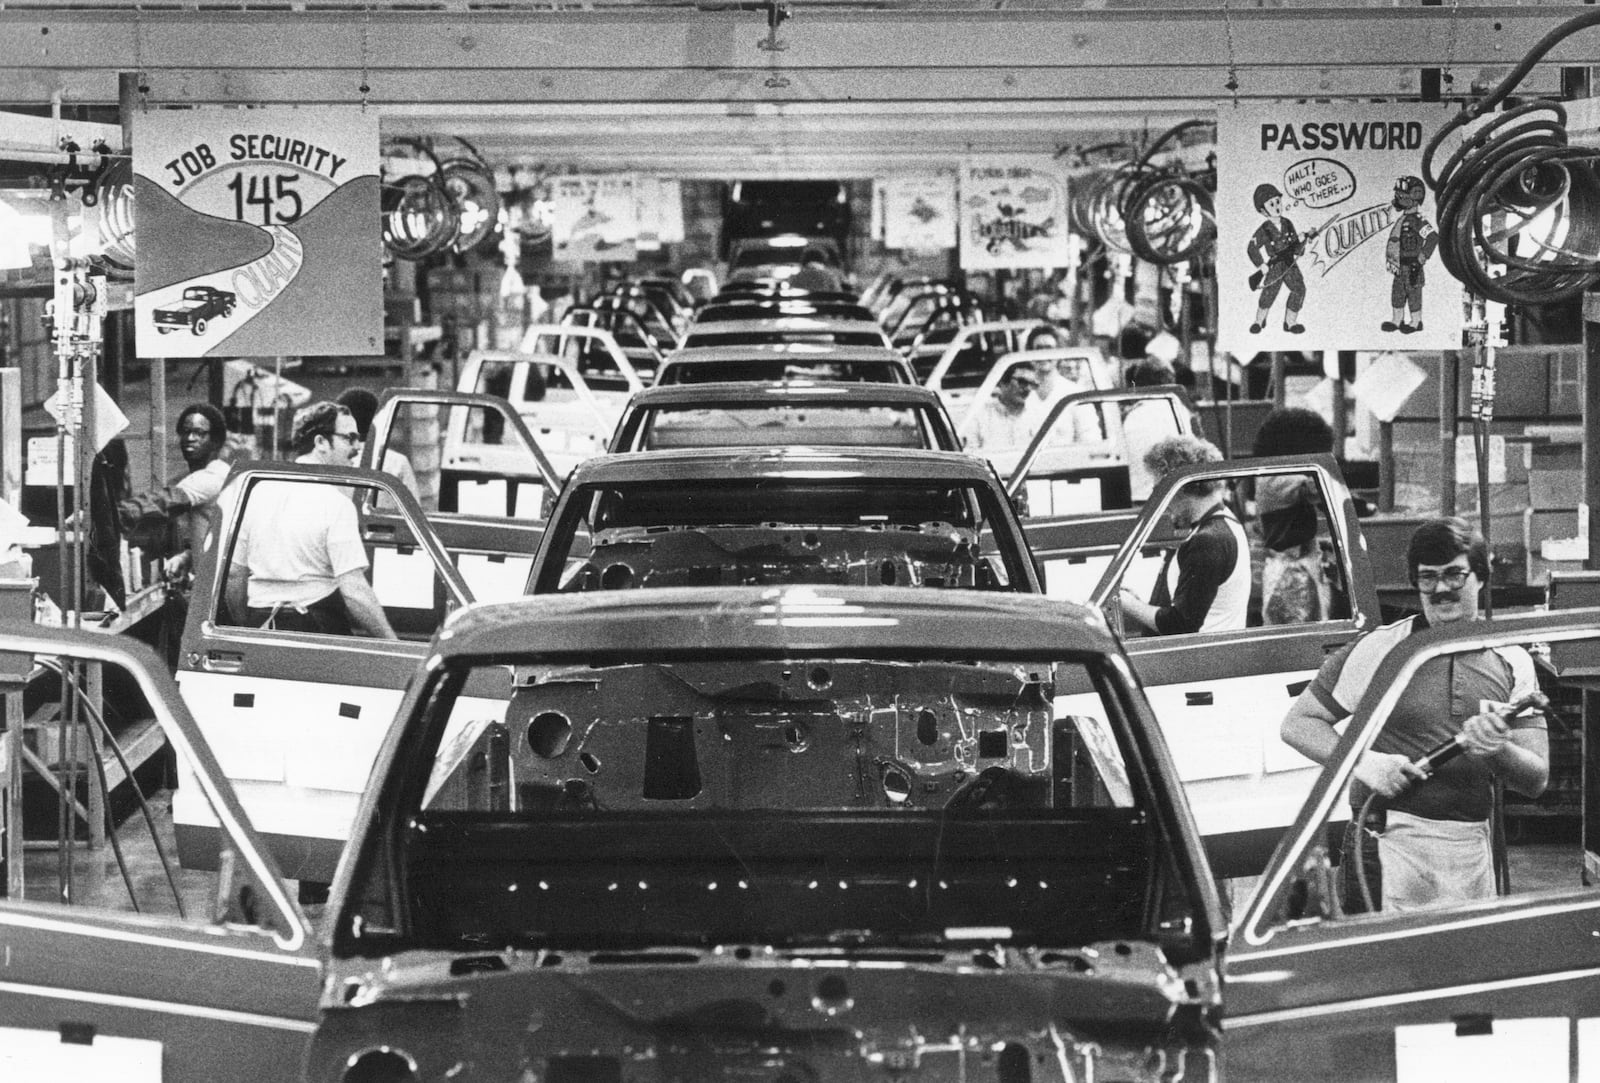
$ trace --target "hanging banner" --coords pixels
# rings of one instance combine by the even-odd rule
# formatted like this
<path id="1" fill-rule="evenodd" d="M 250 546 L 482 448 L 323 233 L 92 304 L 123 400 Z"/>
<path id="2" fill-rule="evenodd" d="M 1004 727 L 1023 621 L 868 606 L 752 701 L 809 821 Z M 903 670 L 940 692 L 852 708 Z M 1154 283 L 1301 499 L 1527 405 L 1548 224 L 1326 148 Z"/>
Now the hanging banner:
<path id="1" fill-rule="evenodd" d="M 639 225 L 633 174 L 573 174 L 552 179 L 554 210 L 553 238 L 555 259 L 562 261 L 632 262 L 636 257 Z"/>
<path id="2" fill-rule="evenodd" d="M 664 244 L 681 243 L 685 237 L 680 185 L 678 181 L 660 178 L 639 176 L 634 179 L 638 229 L 637 246 L 638 251 L 657 251 Z"/>
<path id="3" fill-rule="evenodd" d="M 954 248 L 957 243 L 955 178 L 953 174 L 941 173 L 932 175 L 890 178 L 883 183 L 884 244 L 889 248 L 916 251 L 930 251 Z"/>
<path id="4" fill-rule="evenodd" d="M 1047 156 L 994 156 L 973 157 L 964 163 L 961 174 L 960 265 L 965 270 L 1067 266 L 1069 262 L 1067 179 L 1054 160 Z"/>
<path id="5" fill-rule="evenodd" d="M 1217 271 L 1220 303 L 1219 347 L 1244 357 L 1274 350 L 1435 350 L 1461 346 L 1463 288 L 1441 265 L 1431 196 L 1421 178 L 1422 150 L 1449 114 L 1440 104 L 1313 103 L 1230 105 L 1218 109 Z"/>
<path id="6" fill-rule="evenodd" d="M 383 350 L 382 255 L 376 232 L 379 220 L 378 117 L 355 108 L 320 106 L 312 110 L 281 107 L 141 111 L 135 115 L 134 168 L 138 252 L 135 273 L 135 316 L 138 351 L 143 355 L 171 357 L 382 354 Z"/>

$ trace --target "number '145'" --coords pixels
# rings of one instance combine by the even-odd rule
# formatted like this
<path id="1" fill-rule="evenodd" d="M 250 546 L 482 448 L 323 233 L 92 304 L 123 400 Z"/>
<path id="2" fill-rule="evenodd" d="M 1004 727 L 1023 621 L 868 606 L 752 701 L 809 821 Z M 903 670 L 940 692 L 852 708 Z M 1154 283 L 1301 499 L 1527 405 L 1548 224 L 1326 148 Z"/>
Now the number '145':
<path id="1" fill-rule="evenodd" d="M 235 196 L 235 219 L 242 221 L 255 221 L 255 209 L 259 207 L 259 220 L 262 225 L 292 223 L 301 216 L 303 209 L 302 200 L 295 187 L 299 177 L 293 173 L 283 174 L 239 173 L 226 186 Z"/>

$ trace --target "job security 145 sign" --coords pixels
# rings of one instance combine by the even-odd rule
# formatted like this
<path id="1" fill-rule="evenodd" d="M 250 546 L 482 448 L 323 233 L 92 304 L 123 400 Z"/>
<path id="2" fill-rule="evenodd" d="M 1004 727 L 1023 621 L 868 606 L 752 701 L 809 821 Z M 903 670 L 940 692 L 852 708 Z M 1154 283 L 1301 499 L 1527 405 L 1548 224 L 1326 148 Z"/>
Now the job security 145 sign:
<path id="1" fill-rule="evenodd" d="M 381 246 L 379 242 L 378 120 L 356 108 L 153 110 L 135 115 L 134 160 L 138 238 L 135 309 L 139 353 L 167 357 L 375 354 L 382 352 Z"/>

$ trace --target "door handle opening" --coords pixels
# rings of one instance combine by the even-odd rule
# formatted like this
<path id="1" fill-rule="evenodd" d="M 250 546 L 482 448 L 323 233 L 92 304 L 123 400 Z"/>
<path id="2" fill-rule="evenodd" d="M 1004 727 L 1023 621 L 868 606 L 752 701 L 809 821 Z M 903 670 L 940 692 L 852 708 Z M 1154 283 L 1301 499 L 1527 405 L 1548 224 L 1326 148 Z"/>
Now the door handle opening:
<path id="1" fill-rule="evenodd" d="M 243 665 L 243 654 L 239 652 L 210 650 L 205 653 L 205 663 L 207 669 L 218 672 L 237 672 L 241 670 Z"/>

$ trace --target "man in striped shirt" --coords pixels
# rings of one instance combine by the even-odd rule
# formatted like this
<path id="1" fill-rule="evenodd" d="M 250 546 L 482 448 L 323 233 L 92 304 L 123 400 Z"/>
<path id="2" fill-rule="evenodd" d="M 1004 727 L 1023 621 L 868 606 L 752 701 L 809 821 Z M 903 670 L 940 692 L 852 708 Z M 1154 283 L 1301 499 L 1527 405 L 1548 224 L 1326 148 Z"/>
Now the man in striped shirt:
<path id="1" fill-rule="evenodd" d="M 1427 661 L 1416 673 L 1368 751 L 1358 761 L 1349 791 L 1353 812 L 1341 856 L 1341 900 L 1347 912 L 1366 909 L 1355 868 L 1364 861 L 1370 899 L 1379 909 L 1408 910 L 1494 897 L 1496 891 L 1490 844 L 1491 784 L 1497 779 L 1526 796 L 1537 797 L 1548 783 L 1548 737 L 1543 716 L 1513 717 L 1503 708 L 1538 690 L 1532 659 L 1521 647 L 1451 653 Z M 1406 557 L 1410 576 L 1419 593 L 1420 614 L 1370 632 L 1328 658 L 1282 722 L 1281 735 L 1288 744 L 1319 764 L 1329 760 L 1339 736 L 1333 727 L 1354 712 L 1382 658 L 1408 636 L 1426 628 L 1477 618 L 1479 592 L 1489 573 L 1486 542 L 1461 519 L 1441 518 L 1421 524 L 1411 536 Z M 1466 752 L 1431 772 L 1416 762 L 1432 749 L 1455 737 Z"/>

